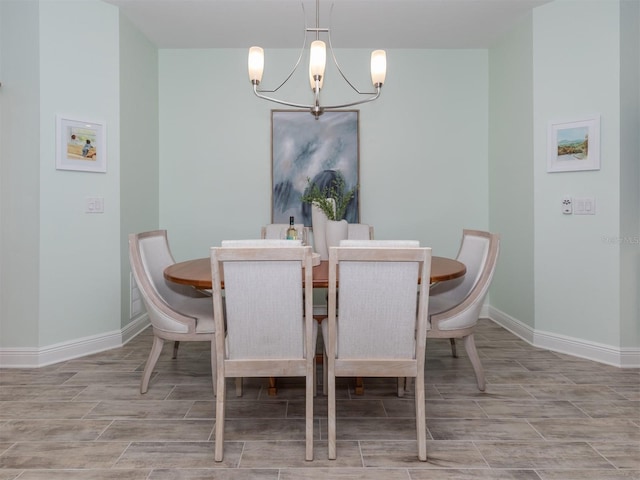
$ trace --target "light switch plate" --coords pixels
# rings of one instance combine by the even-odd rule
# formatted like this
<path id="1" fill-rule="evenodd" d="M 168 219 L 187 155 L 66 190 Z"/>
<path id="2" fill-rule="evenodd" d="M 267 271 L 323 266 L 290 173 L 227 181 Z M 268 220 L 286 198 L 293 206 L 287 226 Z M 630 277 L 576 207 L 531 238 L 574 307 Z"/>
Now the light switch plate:
<path id="1" fill-rule="evenodd" d="M 573 213 L 576 215 L 595 215 L 595 198 L 591 196 L 586 197 L 575 197 L 573 200 Z"/>
<path id="2" fill-rule="evenodd" d="M 85 200 L 85 213 L 104 213 L 104 197 L 87 197 Z"/>

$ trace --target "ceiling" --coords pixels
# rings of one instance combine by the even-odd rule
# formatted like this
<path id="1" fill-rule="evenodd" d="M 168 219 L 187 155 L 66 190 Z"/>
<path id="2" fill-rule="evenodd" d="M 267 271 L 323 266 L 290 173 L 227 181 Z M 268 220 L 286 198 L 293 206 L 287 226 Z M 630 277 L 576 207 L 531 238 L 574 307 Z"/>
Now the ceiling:
<path id="1" fill-rule="evenodd" d="M 488 48 L 534 8 L 551 0 L 322 0 L 319 7 L 319 27 L 330 27 L 333 45 L 337 48 L 389 49 L 394 48 Z M 103 0 L 119 7 L 125 16 L 159 48 L 247 48 L 255 44 L 267 48 L 299 48 L 303 44 L 305 15 L 308 26 L 316 26 L 316 3 L 312 0 Z"/>

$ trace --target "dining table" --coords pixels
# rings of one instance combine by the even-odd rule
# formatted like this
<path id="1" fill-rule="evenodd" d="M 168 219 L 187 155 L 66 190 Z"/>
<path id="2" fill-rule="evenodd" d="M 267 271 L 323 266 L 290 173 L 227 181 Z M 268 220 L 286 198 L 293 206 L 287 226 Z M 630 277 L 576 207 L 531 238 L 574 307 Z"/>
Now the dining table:
<path id="1" fill-rule="evenodd" d="M 164 278 L 168 281 L 183 285 L 187 285 L 202 290 L 210 290 L 212 286 L 211 262 L 210 257 L 204 257 L 171 264 L 164 269 Z M 432 256 L 431 260 L 430 283 L 433 284 L 462 277 L 466 274 L 466 266 L 458 260 L 446 257 Z M 319 254 L 314 254 L 313 269 L 313 288 L 328 288 L 329 278 L 329 261 L 320 259 Z M 268 396 L 273 396 L 277 394 L 276 378 L 269 378 Z M 364 384 L 361 377 L 356 378 L 355 394 L 360 395 L 364 394 Z M 321 322 L 328 315 L 313 315 L 317 321 Z"/>
<path id="2" fill-rule="evenodd" d="M 166 267 L 164 271 L 164 279 L 179 284 L 192 286 L 198 289 L 212 289 L 212 279 L 210 257 L 204 257 L 175 263 Z M 455 259 L 438 256 L 432 256 L 430 278 L 431 284 L 454 279 L 464 276 L 466 272 L 466 266 L 461 262 Z M 328 288 L 329 274 L 329 260 L 317 260 L 313 269 L 313 288 Z"/>

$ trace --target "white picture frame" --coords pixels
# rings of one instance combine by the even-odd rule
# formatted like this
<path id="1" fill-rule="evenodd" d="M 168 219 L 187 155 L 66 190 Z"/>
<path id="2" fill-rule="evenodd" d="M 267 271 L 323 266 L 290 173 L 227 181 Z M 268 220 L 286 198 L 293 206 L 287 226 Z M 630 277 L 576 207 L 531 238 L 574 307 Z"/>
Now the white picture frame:
<path id="1" fill-rule="evenodd" d="M 106 127 L 104 122 L 74 119 L 64 115 L 56 115 L 56 170 L 66 170 L 105 173 L 107 165 L 106 150 Z"/>
<path id="2" fill-rule="evenodd" d="M 566 172 L 596 170 L 600 170 L 600 115 L 593 115 L 579 120 L 563 121 L 551 121 L 548 126 L 547 153 L 547 172 L 551 173 L 558 172 Z"/>

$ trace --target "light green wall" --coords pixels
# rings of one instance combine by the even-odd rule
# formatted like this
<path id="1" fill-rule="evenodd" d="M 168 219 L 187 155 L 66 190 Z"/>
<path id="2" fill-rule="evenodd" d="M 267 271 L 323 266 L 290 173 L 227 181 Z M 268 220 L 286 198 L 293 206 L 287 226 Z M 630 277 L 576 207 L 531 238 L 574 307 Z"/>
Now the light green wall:
<path id="1" fill-rule="evenodd" d="M 39 98 L 39 6 L 37 2 L 14 1 L 0 1 L 0 66 L 2 87 L 0 87 L 0 305 L 0 347 L 23 347 L 37 344 L 39 331 L 38 322 L 40 308 L 37 300 L 40 291 L 39 274 L 40 213 L 39 170 L 40 141 L 38 129 L 40 115 Z"/>
<path id="2" fill-rule="evenodd" d="M 121 295 L 122 300 L 121 317 L 121 326 L 126 326 L 130 319 L 130 271 L 128 253 L 128 234 L 156 229 L 159 223 L 159 170 L 158 151 L 159 147 L 158 126 L 158 60 L 157 49 L 121 14 L 120 19 L 120 166 L 120 198 L 121 204 L 120 217 Z"/>
<path id="3" fill-rule="evenodd" d="M 434 248 L 434 254 L 456 256 L 463 227 L 488 229 L 488 98 L 488 63 L 486 50 L 389 50 L 387 54 L 389 71 L 381 100 L 360 107 L 360 170 L 361 222 L 374 224 L 376 239 L 414 238 Z M 270 130 L 270 110 L 279 106 L 254 98 L 246 72 L 246 50 L 160 50 L 160 225 L 169 230 L 172 249 L 178 259 L 207 255 L 209 247 L 226 238 L 257 238 L 262 225 L 270 222 L 271 155 Z M 276 83 L 276 72 L 285 72 L 296 51 L 266 52 L 265 82 Z M 361 63 L 362 72 L 366 72 L 370 51 L 342 50 L 337 52 L 340 62 L 353 70 Z M 311 96 L 303 81 L 302 101 L 309 101 Z M 339 80 L 328 72 L 325 87 Z M 360 85 L 366 89 L 366 77 Z M 335 91 L 327 97 L 341 95 Z"/>
<path id="4" fill-rule="evenodd" d="M 522 322 L 531 328 L 535 328 L 534 293 L 534 253 L 533 136 L 533 71 L 532 16 L 530 15 L 489 50 L 490 73 L 489 90 L 489 184 L 490 230 L 501 234 L 501 250 L 498 264 L 492 285 L 490 297 L 492 307 Z"/>
<path id="5" fill-rule="evenodd" d="M 640 346 L 640 1 L 626 0 L 621 3 L 621 13 L 620 17 L 621 31 L 620 43 L 621 47 L 621 117 L 620 121 L 621 151 L 620 213 L 621 217 L 620 244 L 621 255 L 620 259 L 621 281 L 621 333 L 620 344 L 624 347 Z"/>
<path id="6" fill-rule="evenodd" d="M 39 346 L 120 330 L 120 270 L 119 131 L 119 43 L 118 8 L 99 1 L 88 0 L 83 2 L 71 1 L 40 1 L 40 117 L 38 126 L 40 130 L 40 217 L 39 250 L 40 261 L 39 282 L 40 321 L 38 326 Z M 55 170 L 56 114 L 64 114 L 80 120 L 102 121 L 106 124 L 107 173 L 93 173 Z M 85 199 L 88 195 L 104 197 L 104 214 L 85 214 Z M 82 19 L 92 19 L 88 32 L 81 36 L 79 26 L 86 22 Z"/>
<path id="7" fill-rule="evenodd" d="M 417 238 L 439 255 L 455 256 L 462 228 L 489 228 L 502 234 L 503 250 L 490 300 L 495 307 L 539 332 L 632 349 L 640 344 L 638 329 L 639 247 L 631 242 L 604 242 L 602 238 L 637 238 L 639 231 L 638 115 L 640 46 L 637 30 L 638 2 L 619 2 L 560 0 L 538 8 L 491 50 L 389 50 L 389 72 L 381 100 L 360 107 L 360 171 L 363 221 L 375 225 L 377 238 Z M 168 227 L 173 250 L 179 260 L 208 254 L 208 247 L 225 238 L 256 237 L 262 224 L 270 222 L 270 110 L 279 107 L 254 98 L 246 75 L 246 50 L 163 50 L 158 53 L 112 6 L 95 0 L 0 1 L 0 154 L 0 344 L 1 348 L 44 347 L 119 331 L 128 322 L 128 270 L 125 238 L 129 232 Z M 602 169 L 597 172 L 546 174 L 546 122 L 594 113 L 602 114 Z M 104 174 L 55 171 L 55 116 L 56 112 L 107 122 L 108 173 Z M 338 60 L 359 85 L 367 86 L 368 50 L 338 50 Z M 561 216 L 560 200 L 564 194 L 596 196 L 597 216 Z M 275 72 L 287 70 L 298 52 L 284 50 L 267 53 L 266 85 L 276 84 Z M 85 196 L 104 196 L 105 214 L 84 214 Z M 91 33 L 79 42 L 75 17 L 99 19 Z M 325 87 L 326 98 L 338 100 L 343 94 L 329 70 Z M 292 94 L 309 98 L 305 82 L 299 81 Z M 523 151 L 512 160 L 510 151 Z"/>
<path id="8" fill-rule="evenodd" d="M 616 346 L 620 345 L 620 245 L 606 240 L 620 235 L 620 83 L 619 2 L 559 0 L 535 9 L 533 14 L 534 138 L 535 306 L 537 331 L 582 338 L 586 341 Z M 546 173 L 547 126 L 549 121 L 580 119 L 593 113 L 601 114 L 601 169 L 597 171 Z M 592 194 L 596 200 L 596 216 L 563 215 L 560 208 L 563 195 L 579 196 Z"/>

